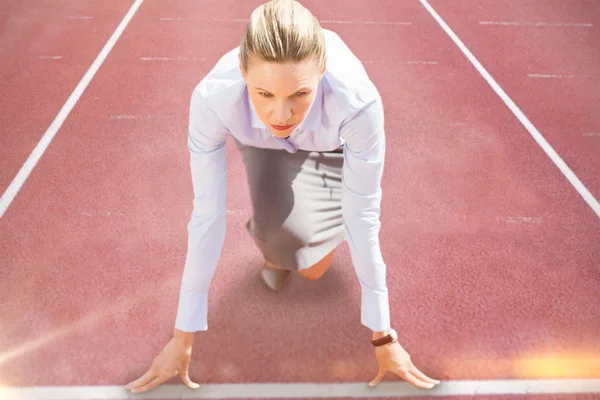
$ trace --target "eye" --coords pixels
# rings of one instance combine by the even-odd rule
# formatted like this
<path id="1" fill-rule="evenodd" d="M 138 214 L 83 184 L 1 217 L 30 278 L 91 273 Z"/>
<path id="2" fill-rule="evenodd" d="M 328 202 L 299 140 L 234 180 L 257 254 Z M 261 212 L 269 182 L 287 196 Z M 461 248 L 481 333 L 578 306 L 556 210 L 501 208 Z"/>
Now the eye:
<path id="1" fill-rule="evenodd" d="M 296 95 L 296 96 L 301 97 L 307 95 L 307 92 L 305 91 L 299 91 L 301 92 L 297 92 Z"/>
<path id="2" fill-rule="evenodd" d="M 269 93 L 262 91 L 260 91 L 259 94 L 259 96 L 266 97 L 270 97 L 273 96 Z"/>

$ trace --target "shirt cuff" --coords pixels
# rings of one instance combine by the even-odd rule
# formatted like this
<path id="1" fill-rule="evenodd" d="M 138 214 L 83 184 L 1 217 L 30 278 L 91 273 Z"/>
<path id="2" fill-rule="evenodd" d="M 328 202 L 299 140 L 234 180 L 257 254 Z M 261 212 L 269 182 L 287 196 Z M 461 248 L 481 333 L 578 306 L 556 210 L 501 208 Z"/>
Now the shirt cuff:
<path id="1" fill-rule="evenodd" d="M 389 307 L 388 290 L 376 292 L 364 287 L 362 288 L 361 301 L 362 306 L 361 313 L 361 323 L 373 331 L 380 332 L 390 329 L 390 314 Z"/>
<path id="2" fill-rule="evenodd" d="M 207 318 L 208 306 L 208 293 L 186 292 L 181 292 L 180 295 L 175 328 L 184 332 L 189 332 L 204 331 L 208 330 Z"/>

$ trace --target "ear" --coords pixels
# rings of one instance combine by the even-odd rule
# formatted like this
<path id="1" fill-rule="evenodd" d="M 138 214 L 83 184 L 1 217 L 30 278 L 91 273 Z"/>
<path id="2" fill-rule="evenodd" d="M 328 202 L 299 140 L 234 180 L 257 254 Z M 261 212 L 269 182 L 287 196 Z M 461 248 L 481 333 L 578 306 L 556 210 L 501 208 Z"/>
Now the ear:
<path id="1" fill-rule="evenodd" d="M 238 57 L 239 67 L 241 72 L 245 80 L 246 76 L 246 72 L 242 65 L 241 59 L 241 55 L 239 54 L 238 53 Z"/>
<path id="2" fill-rule="evenodd" d="M 325 58 L 321 72 L 321 76 L 324 76 L 322 75 L 326 72 L 327 66 L 327 59 L 325 56 Z"/>

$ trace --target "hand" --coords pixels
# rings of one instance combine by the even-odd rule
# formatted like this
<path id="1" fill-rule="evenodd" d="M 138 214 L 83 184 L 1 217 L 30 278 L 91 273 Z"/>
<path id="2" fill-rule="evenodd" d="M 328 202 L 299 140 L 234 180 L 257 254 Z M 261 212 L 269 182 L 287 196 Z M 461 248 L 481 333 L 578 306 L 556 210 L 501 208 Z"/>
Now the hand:
<path id="1" fill-rule="evenodd" d="M 426 376 L 413 365 L 409 355 L 397 341 L 392 343 L 382 346 L 376 348 L 376 356 L 378 363 L 378 374 L 368 385 L 372 387 L 378 385 L 387 372 L 392 372 L 417 387 L 426 389 L 430 389 L 441 382 Z"/>
<path id="2" fill-rule="evenodd" d="M 188 367 L 191 358 L 194 333 L 181 332 L 176 330 L 174 337 L 168 343 L 162 351 L 154 360 L 149 370 L 141 377 L 125 386 L 125 389 L 129 390 L 133 393 L 139 393 L 148 391 L 157 387 L 175 375 L 179 375 L 184 383 L 190 388 L 195 389 L 200 386 L 196 383 L 192 382 L 189 377 Z"/>

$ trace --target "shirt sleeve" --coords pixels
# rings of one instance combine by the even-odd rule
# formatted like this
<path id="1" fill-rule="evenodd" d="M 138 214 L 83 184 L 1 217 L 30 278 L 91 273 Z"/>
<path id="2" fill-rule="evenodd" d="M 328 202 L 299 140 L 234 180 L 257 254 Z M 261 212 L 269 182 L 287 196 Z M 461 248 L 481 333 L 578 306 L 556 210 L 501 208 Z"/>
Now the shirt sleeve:
<path id="1" fill-rule="evenodd" d="M 384 115 L 381 98 L 377 95 L 370 103 L 342 125 L 341 134 L 344 140 L 344 163 L 342 173 L 342 208 L 345 233 L 355 271 L 361 287 L 361 323 L 372 330 L 380 332 L 390 328 L 388 293 L 386 285 L 386 265 L 382 258 L 379 241 L 380 222 L 381 182 L 384 165 L 385 151 Z"/>
<path id="2" fill-rule="evenodd" d="M 200 88 L 196 88 L 191 98 L 189 123 L 187 144 L 190 156 L 190 165 L 194 196 L 192 214 L 187 228 L 188 234 L 187 253 L 182 278 L 175 328 L 187 332 L 203 331 L 208 329 L 208 293 L 223 246 L 226 226 L 226 191 L 227 185 L 226 162 L 226 130 L 216 114 L 209 108 Z"/>

